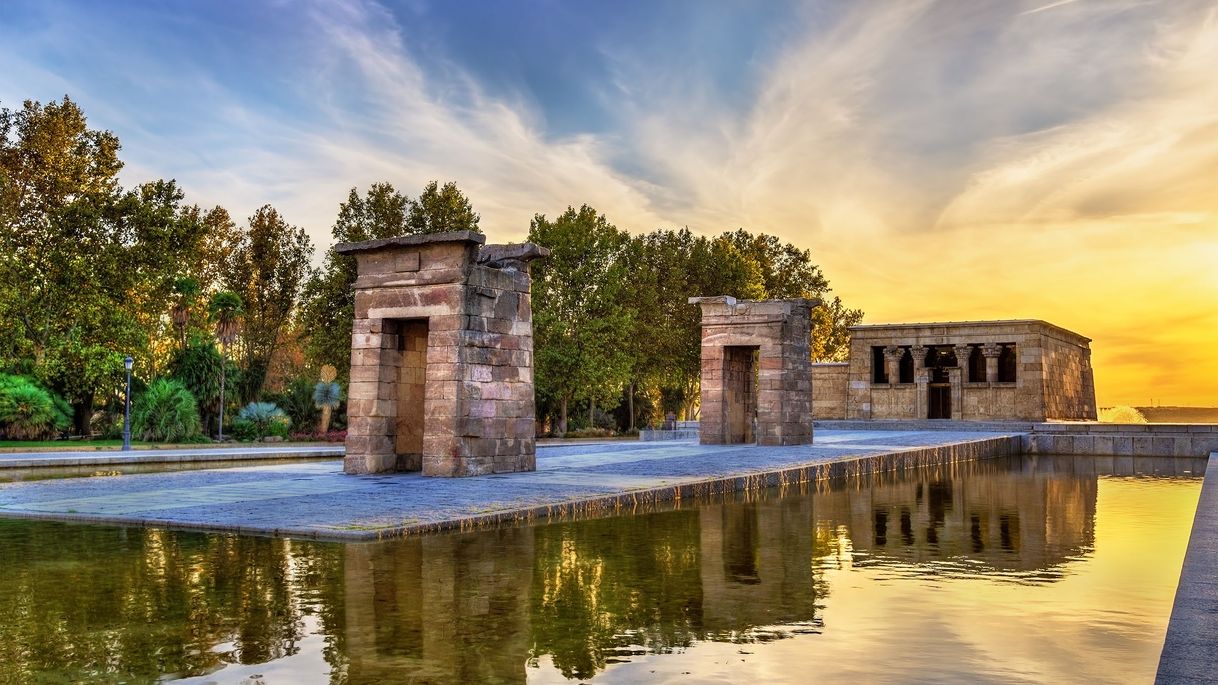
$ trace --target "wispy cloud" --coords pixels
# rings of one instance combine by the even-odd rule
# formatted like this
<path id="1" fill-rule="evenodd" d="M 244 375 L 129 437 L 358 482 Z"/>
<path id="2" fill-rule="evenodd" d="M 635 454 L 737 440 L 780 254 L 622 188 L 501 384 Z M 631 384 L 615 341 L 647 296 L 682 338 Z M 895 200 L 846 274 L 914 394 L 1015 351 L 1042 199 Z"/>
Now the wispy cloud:
<path id="1" fill-rule="evenodd" d="M 1152 3 L 1136 0 L 963 3 L 922 0 L 797 6 L 764 41 L 727 45 L 723 26 L 703 19 L 716 8 L 694 3 L 688 17 L 652 40 L 684 30 L 680 41 L 645 49 L 589 24 L 577 39 L 596 45 L 597 68 L 570 63 L 558 40 L 553 58 L 568 77 L 585 67 L 589 81 L 580 108 L 601 113 L 597 126 L 553 128 L 555 100 L 530 91 L 525 82 L 490 83 L 426 24 L 432 4 L 399 11 L 377 2 L 318 2 L 292 7 L 241 5 L 241 16 L 110 17 L 105 11 L 39 9 L 21 35 L 1 31 L 0 67 L 17 76 L 0 84 L 0 98 L 79 96 L 95 120 L 117 130 L 125 143 L 129 180 L 176 175 L 194 200 L 225 204 L 240 217 L 271 201 L 325 245 L 337 205 L 349 188 L 387 179 L 410 193 L 432 178 L 455 180 L 469 193 L 494 239 L 519 239 L 534 212 L 557 213 L 569 204 L 590 203 L 631 231 L 683 224 L 707 234 L 739 226 L 773 233 L 813 249 L 840 294 L 875 320 L 1020 316 L 1046 318 L 1094 337 L 1102 402 L 1171 398 L 1197 402 L 1218 400 L 1199 378 L 1218 378 L 1218 359 L 1195 353 L 1218 337 L 1212 303 L 1218 296 L 1218 195 L 1213 190 L 1218 161 L 1218 12 L 1201 0 Z M 166 21 L 194 40 L 178 52 L 141 38 L 166 32 Z M 703 56 L 734 49 L 731 79 L 724 79 L 725 62 Z M 77 47 L 69 58 L 47 47 L 67 42 Z"/>

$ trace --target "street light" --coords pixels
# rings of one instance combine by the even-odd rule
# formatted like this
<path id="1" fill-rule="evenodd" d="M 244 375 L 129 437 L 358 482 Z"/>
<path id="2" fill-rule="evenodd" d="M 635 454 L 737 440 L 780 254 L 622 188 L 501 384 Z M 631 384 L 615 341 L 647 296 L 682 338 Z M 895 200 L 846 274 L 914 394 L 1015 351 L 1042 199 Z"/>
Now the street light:
<path id="1" fill-rule="evenodd" d="M 131 450 L 130 437 L 131 437 L 130 426 L 131 394 L 131 372 L 133 367 L 134 361 L 131 356 L 126 356 L 124 360 L 124 364 L 126 372 L 125 410 L 124 415 L 123 442 L 122 450 L 127 451 Z"/>

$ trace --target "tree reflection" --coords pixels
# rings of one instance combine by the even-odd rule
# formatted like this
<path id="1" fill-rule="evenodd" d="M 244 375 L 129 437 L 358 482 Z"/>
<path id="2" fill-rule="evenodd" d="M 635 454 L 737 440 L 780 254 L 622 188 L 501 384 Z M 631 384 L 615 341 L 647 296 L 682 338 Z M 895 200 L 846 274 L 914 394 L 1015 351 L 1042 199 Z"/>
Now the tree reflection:
<path id="1" fill-rule="evenodd" d="M 1094 462 L 1041 460 L 1033 462 L 978 462 L 778 491 L 754 492 L 643 515 L 351 545 L 20 521 L 0 521 L 0 672 L 11 682 L 154 682 L 165 675 L 188 676 L 211 673 L 229 663 L 261 664 L 289 657 L 301 650 L 307 626 L 322 633 L 328 674 L 306 673 L 311 682 L 352 683 L 524 683 L 528 667 L 548 658 L 566 678 L 589 679 L 609 665 L 642 653 L 676 652 L 704 640 L 750 642 L 821 630 L 829 570 L 891 565 L 903 574 L 964 572 L 1028 582 L 1054 582 L 1063 564 L 1089 552 L 1093 545 L 1097 479 Z"/>

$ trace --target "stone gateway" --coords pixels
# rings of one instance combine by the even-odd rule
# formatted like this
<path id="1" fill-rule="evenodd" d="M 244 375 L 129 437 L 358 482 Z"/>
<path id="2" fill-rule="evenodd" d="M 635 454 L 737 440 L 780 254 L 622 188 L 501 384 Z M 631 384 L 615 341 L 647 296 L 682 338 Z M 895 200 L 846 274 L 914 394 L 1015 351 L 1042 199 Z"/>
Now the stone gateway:
<path id="1" fill-rule="evenodd" d="M 702 310 L 700 440 L 702 444 L 755 443 L 761 445 L 798 445 L 812 443 L 812 381 L 810 363 L 811 308 L 818 304 L 817 300 L 797 299 L 757 301 L 738 300 L 729 296 L 689 298 L 689 303 L 700 305 Z"/>
<path id="2" fill-rule="evenodd" d="M 348 410 L 348 433 L 343 471 L 355 474 L 395 471 L 419 471 L 428 476 L 461 476 L 535 470 L 535 421 L 530 261 L 549 255 L 548 249 L 532 244 L 483 246 L 484 235 L 464 231 L 338 244 L 335 251 L 358 260 Z"/>

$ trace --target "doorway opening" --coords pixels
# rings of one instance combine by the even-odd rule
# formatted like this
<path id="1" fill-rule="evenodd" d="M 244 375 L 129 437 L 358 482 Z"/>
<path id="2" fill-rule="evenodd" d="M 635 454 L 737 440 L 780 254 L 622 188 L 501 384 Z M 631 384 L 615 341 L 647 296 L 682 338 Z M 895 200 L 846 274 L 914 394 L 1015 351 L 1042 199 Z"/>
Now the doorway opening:
<path id="1" fill-rule="evenodd" d="M 755 428 L 757 412 L 758 359 L 760 347 L 754 346 L 729 346 L 724 348 L 725 360 L 724 384 L 725 434 L 725 442 L 729 444 L 752 443 L 756 442 Z"/>
<path id="2" fill-rule="evenodd" d="M 398 470 L 421 471 L 424 440 L 424 404 L 426 381 L 428 325 L 427 319 L 398 320 L 392 324 L 397 330 L 398 369 L 396 375 L 396 389 L 397 411 L 394 422 L 394 450 L 397 456 Z"/>

